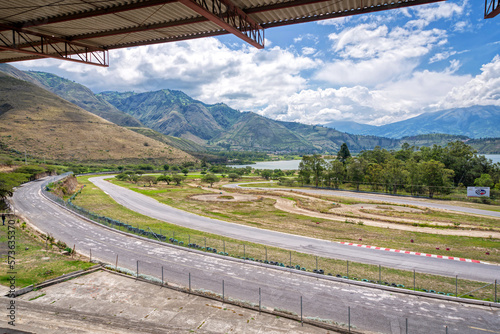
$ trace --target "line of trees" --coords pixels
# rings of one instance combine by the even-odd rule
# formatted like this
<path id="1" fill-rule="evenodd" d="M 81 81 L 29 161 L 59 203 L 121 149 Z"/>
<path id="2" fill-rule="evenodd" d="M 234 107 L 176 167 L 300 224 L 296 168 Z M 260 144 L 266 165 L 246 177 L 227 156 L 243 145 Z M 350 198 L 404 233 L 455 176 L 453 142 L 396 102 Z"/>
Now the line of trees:
<path id="1" fill-rule="evenodd" d="M 399 151 L 389 151 L 376 146 L 373 150 L 362 151 L 357 157 L 352 157 L 346 144 L 343 144 L 336 159 L 326 160 L 319 155 L 312 155 L 304 156 L 299 166 L 298 183 L 337 188 L 344 183 L 352 183 L 358 191 L 361 184 L 368 184 L 372 191 L 383 191 L 394 193 L 403 190 L 414 195 L 421 195 L 425 194 L 432 198 L 436 193 L 445 194 L 450 193 L 456 186 L 488 186 L 500 190 L 500 164 L 494 164 L 483 156 L 478 154 L 472 147 L 460 141 L 448 143 L 444 148 L 438 145 L 418 148 L 405 143 Z"/>

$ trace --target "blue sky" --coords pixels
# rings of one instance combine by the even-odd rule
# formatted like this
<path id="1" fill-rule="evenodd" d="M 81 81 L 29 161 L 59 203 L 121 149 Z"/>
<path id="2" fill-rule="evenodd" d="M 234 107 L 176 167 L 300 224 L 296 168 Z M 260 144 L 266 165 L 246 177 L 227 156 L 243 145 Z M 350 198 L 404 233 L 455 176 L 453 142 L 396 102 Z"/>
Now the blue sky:
<path id="1" fill-rule="evenodd" d="M 255 112 L 274 119 L 312 124 L 320 124 L 338 120 L 352 120 L 357 122 L 378 125 L 399 121 L 425 112 L 475 105 L 500 105 L 500 17 L 483 20 L 484 2 L 475 0 L 449 0 L 444 2 L 376 13 L 276 28 L 266 30 L 266 49 L 257 50 L 233 36 L 227 36 L 110 51 L 110 68 L 101 68 L 55 60 L 43 60 L 14 63 L 19 69 L 51 72 L 85 85 L 95 92 L 110 90 L 139 92 L 163 89 L 181 90 L 193 97 L 207 103 L 223 102 L 238 110 Z"/>

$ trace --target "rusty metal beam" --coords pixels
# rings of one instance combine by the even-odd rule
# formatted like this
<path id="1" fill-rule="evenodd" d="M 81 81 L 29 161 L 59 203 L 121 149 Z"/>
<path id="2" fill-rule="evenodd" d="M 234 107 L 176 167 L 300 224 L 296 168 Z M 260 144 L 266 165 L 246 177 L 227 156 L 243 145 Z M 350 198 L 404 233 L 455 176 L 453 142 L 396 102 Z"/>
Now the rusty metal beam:
<path id="1" fill-rule="evenodd" d="M 241 9 L 230 2 L 230 0 L 213 0 L 210 7 L 206 0 L 179 0 L 179 2 L 226 30 L 259 49 L 264 49 L 264 29 Z"/>
<path id="2" fill-rule="evenodd" d="M 156 6 L 177 2 L 177 0 L 146 0 L 142 1 L 135 1 L 131 3 L 119 3 L 114 5 L 103 7 L 98 7 L 81 12 L 69 13 L 51 17 L 42 17 L 28 21 L 22 21 L 13 23 L 14 28 L 26 28 L 69 21 L 88 18 L 105 15 L 113 14 L 121 12 Z"/>
<path id="3" fill-rule="evenodd" d="M 485 19 L 492 18 L 500 14 L 500 0 L 489 0 L 489 4 L 488 5 L 488 0 L 485 0 L 485 10 L 484 17 Z"/>
<path id="4" fill-rule="evenodd" d="M 109 60 L 108 51 L 102 48 L 85 45 L 79 43 L 75 43 L 62 39 L 43 34 L 35 33 L 17 29 L 6 30 L 7 26 L 1 25 L 0 27 L 4 30 L 0 32 L 0 50 L 26 54 L 36 58 L 40 57 L 45 58 L 50 58 L 61 59 L 74 62 L 89 64 L 106 67 L 109 66 Z M 0 60 L 0 62 L 8 62 L 5 60 Z"/>

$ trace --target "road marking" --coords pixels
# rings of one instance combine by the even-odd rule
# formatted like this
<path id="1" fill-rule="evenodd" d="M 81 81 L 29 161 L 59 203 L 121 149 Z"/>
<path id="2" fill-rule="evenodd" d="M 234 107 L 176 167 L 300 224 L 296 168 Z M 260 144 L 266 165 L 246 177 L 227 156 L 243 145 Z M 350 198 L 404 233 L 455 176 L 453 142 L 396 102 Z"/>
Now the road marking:
<path id="1" fill-rule="evenodd" d="M 486 329 L 474 327 L 473 326 L 469 326 L 469 328 L 483 331 L 491 333 L 495 333 L 500 334 L 500 332 Z"/>

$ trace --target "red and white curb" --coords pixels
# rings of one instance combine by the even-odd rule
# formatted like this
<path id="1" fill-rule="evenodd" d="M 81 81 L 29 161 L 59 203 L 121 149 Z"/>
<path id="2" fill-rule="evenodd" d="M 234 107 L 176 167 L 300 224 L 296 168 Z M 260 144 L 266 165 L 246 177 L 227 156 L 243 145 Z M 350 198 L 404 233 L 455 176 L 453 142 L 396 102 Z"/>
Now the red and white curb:
<path id="1" fill-rule="evenodd" d="M 431 254 L 416 252 L 407 251 L 395 249 L 365 245 L 346 242 L 340 242 L 340 244 L 344 244 L 345 245 L 371 249 L 387 251 L 398 253 L 408 254 L 413 255 L 429 257 L 435 258 L 452 260 L 466 262 L 477 263 L 488 264 L 487 262 L 462 258 L 447 256 Z"/>

